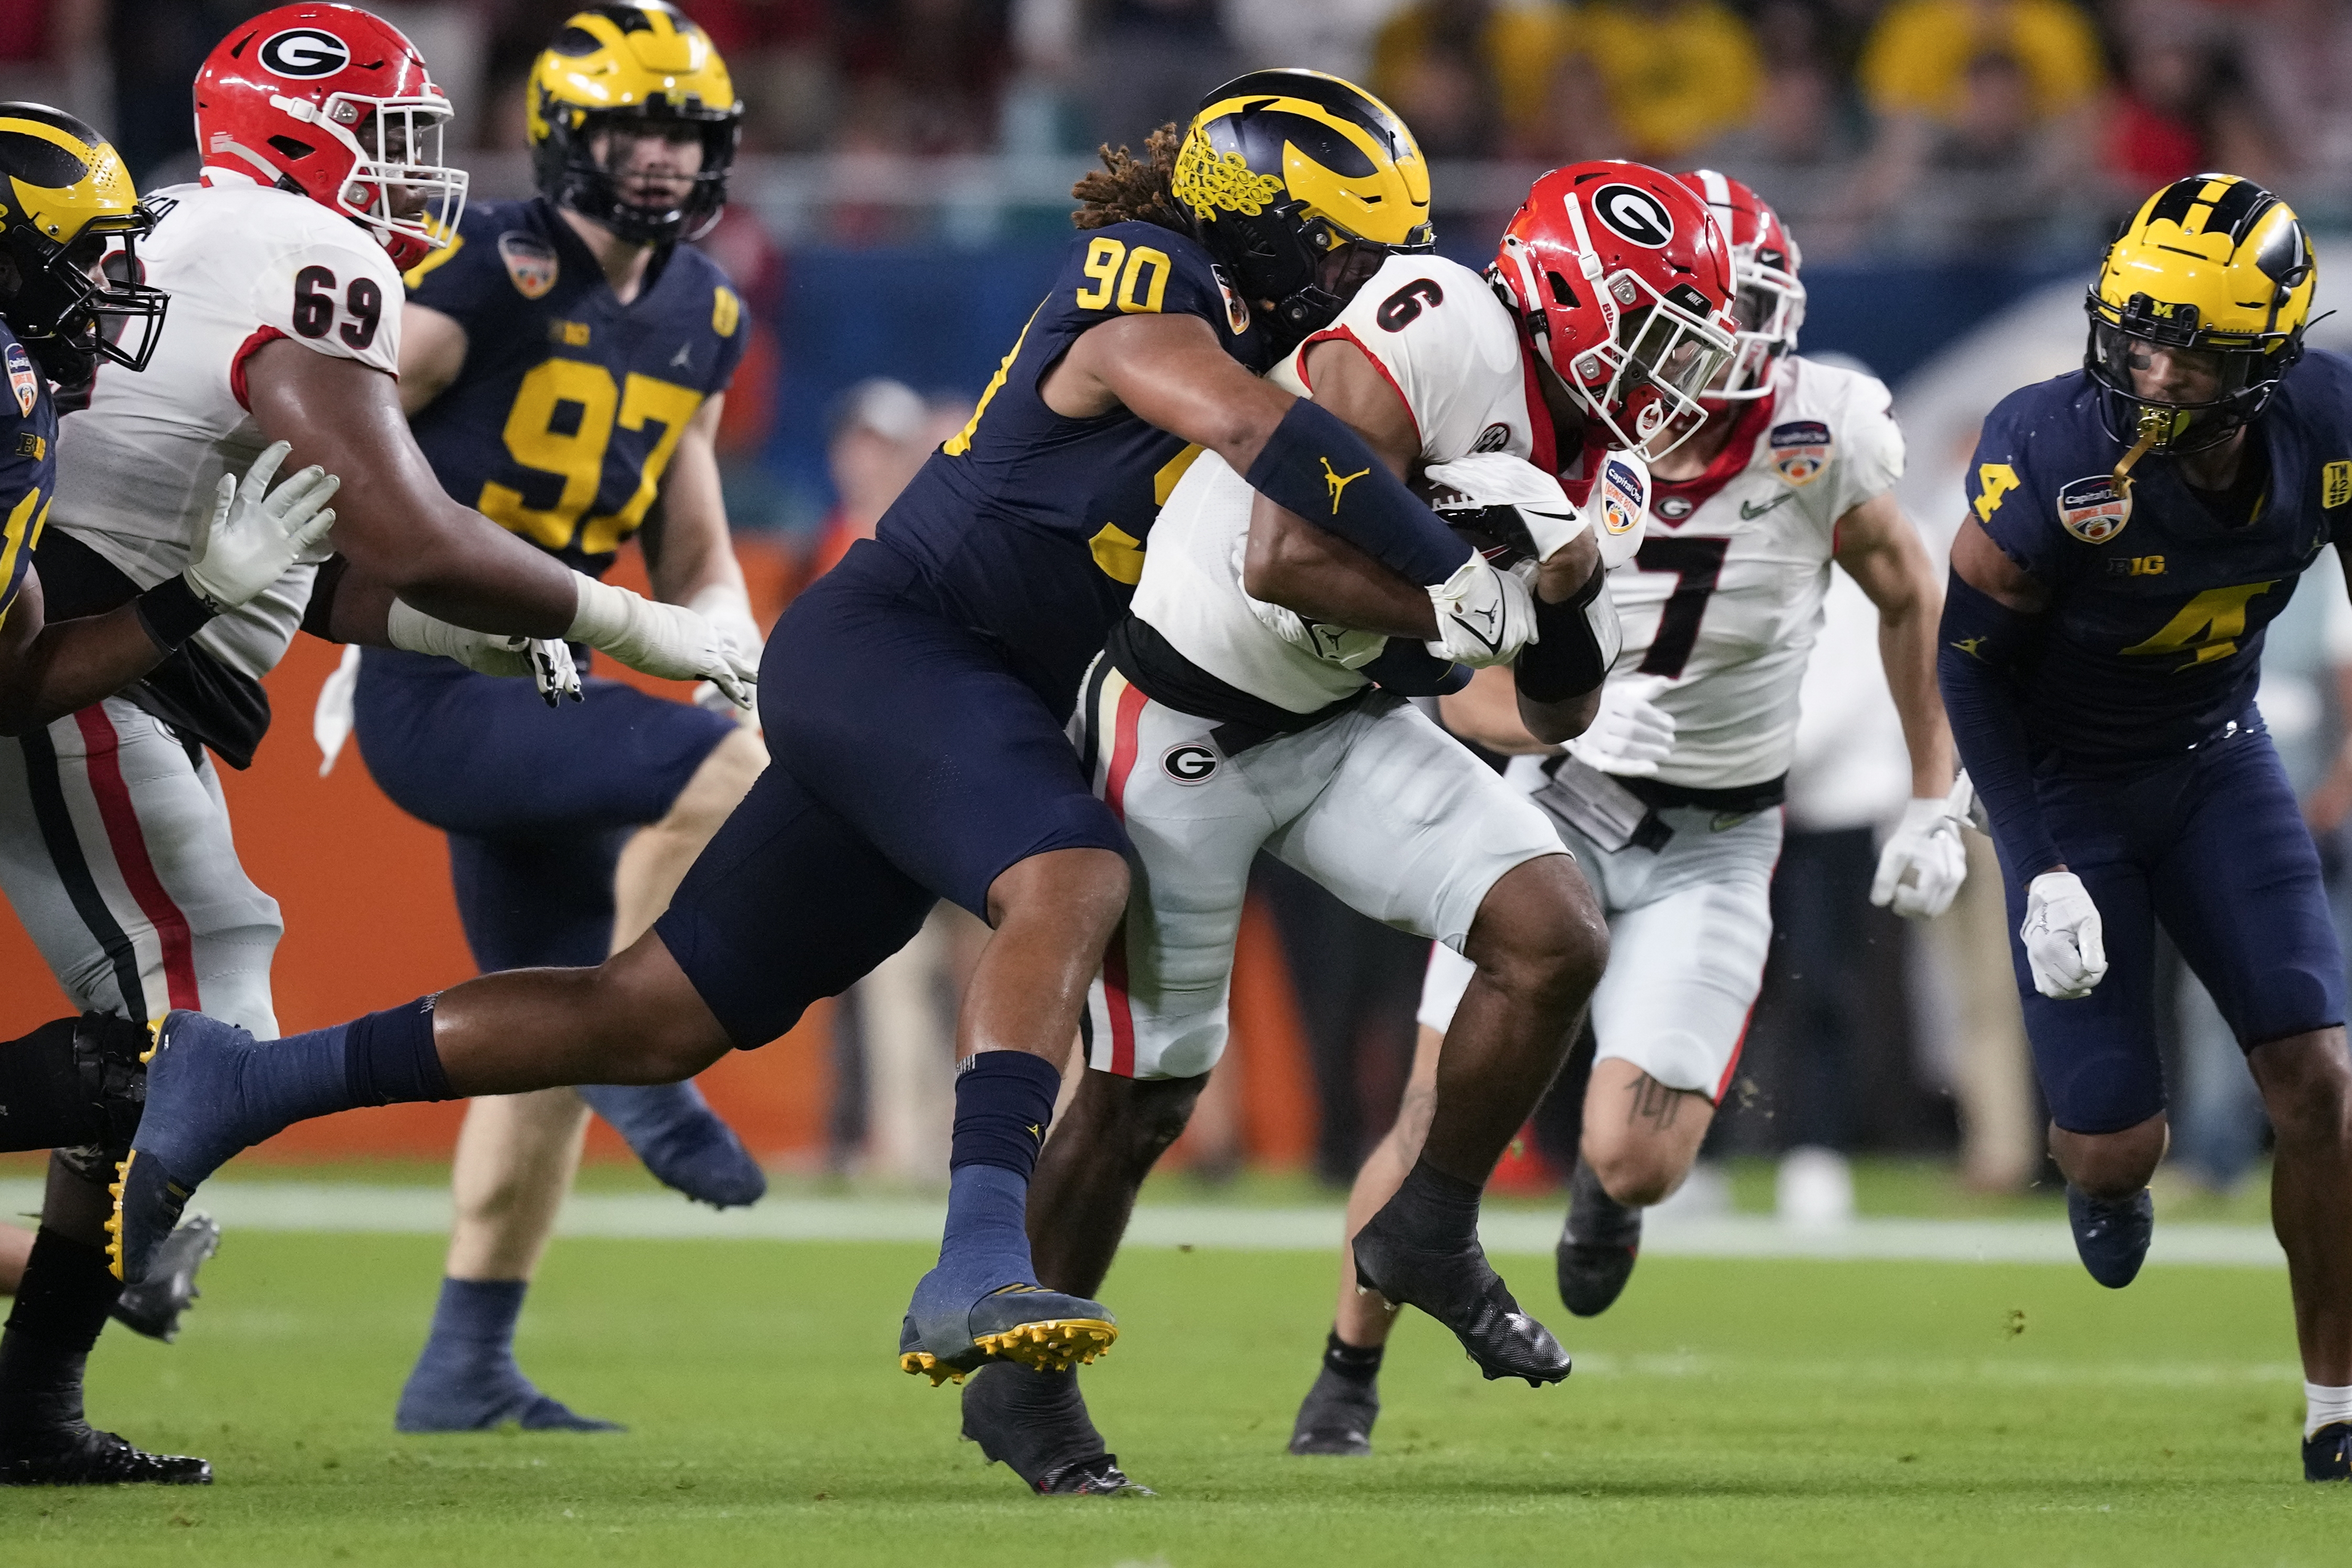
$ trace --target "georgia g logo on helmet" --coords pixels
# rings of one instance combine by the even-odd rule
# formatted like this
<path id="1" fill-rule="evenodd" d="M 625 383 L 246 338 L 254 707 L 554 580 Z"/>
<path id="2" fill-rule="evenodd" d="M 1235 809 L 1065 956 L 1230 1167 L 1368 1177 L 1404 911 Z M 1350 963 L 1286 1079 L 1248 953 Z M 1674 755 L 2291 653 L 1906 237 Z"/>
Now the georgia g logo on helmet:
<path id="1" fill-rule="evenodd" d="M 350 64 L 352 56 L 347 44 L 336 35 L 316 27 L 305 26 L 286 29 L 271 36 L 260 46 L 256 58 L 265 68 L 278 76 L 295 79 L 310 79 L 337 74 Z"/>
<path id="2" fill-rule="evenodd" d="M 1663 248 L 1672 241 L 1675 228 L 1672 216 L 1654 195 L 1630 184 L 1615 184 L 1604 185 L 1590 198 L 1591 208 L 1601 222 L 1620 237 L 1650 249 Z"/>

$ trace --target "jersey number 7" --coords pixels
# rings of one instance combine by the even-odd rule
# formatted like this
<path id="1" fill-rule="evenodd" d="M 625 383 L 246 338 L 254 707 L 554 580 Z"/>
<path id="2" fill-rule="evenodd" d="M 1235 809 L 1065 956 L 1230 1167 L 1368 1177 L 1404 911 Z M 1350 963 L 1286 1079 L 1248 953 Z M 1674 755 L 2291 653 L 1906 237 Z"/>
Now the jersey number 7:
<path id="1" fill-rule="evenodd" d="M 1716 589 L 1731 540 L 1721 537 L 1679 537 L 1644 541 L 1634 559 L 1637 571 L 1675 574 L 1678 581 L 1663 608 L 1659 624 L 1638 673 L 1678 679 L 1695 648 L 1706 604 Z"/>

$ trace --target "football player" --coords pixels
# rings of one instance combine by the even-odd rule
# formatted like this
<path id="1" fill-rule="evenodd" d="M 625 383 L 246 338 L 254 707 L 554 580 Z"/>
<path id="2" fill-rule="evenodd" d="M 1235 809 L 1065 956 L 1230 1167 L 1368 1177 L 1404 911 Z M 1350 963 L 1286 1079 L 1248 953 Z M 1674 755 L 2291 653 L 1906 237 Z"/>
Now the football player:
<path id="1" fill-rule="evenodd" d="M 276 905 L 243 871 L 210 752 L 247 763 L 269 717 L 261 680 L 301 624 L 341 638 L 453 655 L 494 671 L 567 678 L 562 644 L 519 648 L 515 637 L 582 639 L 657 676 L 719 679 L 744 695 L 753 673 L 708 619 L 681 606 L 653 604 L 582 574 L 445 495 L 402 419 L 398 398 L 400 270 L 444 246 L 461 214 L 466 176 L 438 161 L 447 103 L 406 38 L 374 16 L 344 5 L 297 4 L 241 22 L 214 48 L 194 85 L 202 180 L 150 196 L 154 223 L 134 258 L 143 283 L 171 298 L 171 321 L 143 374 L 99 373 L 87 406 L 61 422 L 55 499 L 35 556 L 49 616 L 94 616 L 150 596 L 188 573 L 215 511 L 217 482 L 275 441 L 345 480 L 328 565 L 301 557 L 237 606 L 215 616 L 194 595 L 164 629 L 175 650 L 131 689 L 0 744 L 0 886 L 76 1005 L 147 1022 L 179 1005 L 206 1005 L 266 1037 L 276 1035 L 268 966 L 281 928 Z M 0 1363 L 0 1405 L 46 1375 L 22 1360 Z M 50 1294 L 39 1253 L 32 1257 L 16 1310 Z M 94 1285 L 76 1307 L 101 1322 Z M 107 1207 L 102 1183 L 84 1182 L 89 1200 Z"/>
<path id="2" fill-rule="evenodd" d="M 1514 758 L 1507 777 L 1532 795 L 1593 885 L 1611 927 L 1609 967 L 1591 1000 L 1597 1047 L 1557 1266 L 1562 1300 L 1579 1317 L 1605 1310 L 1631 1276 L 1645 1206 L 1668 1196 L 1686 1174 L 1729 1079 L 1763 973 L 1770 931 L 1769 887 L 1780 844 L 1782 784 L 1794 748 L 1799 693 L 1834 561 L 1877 606 L 1888 680 L 1911 752 L 1914 798 L 1883 855 L 1873 897 L 1912 917 L 1941 912 L 1964 875 L 1958 819 L 1946 804 L 1956 765 L 1934 679 L 1940 592 L 1927 549 L 1893 498 L 1904 455 L 1885 386 L 1865 375 L 1802 360 L 1793 353 L 1805 302 L 1796 245 L 1772 209 L 1739 183 L 1704 170 L 1680 177 L 1727 232 L 1737 284 L 1738 350 L 1704 399 L 1708 419 L 1692 440 L 1652 464 L 1648 538 L 1610 580 L 1625 634 L 1593 723 L 1560 754 L 1541 747 L 1484 674 L 1445 712 L 1458 732 Z M 1343 1268 L 1335 1322 L 1319 1374 L 1298 1414 L 1289 1448 L 1299 1454 L 1369 1454 L 1380 1362 L 1395 1314 Z M 1349 1205 L 1360 1215 L 1385 1200 L 1409 1165 L 1439 1067 L 1438 1047 L 1474 975 L 1467 959 L 1443 945 L 1433 949 L 1422 1000 L 1416 1064 L 1396 1127 L 1365 1163 Z"/>
<path id="3" fill-rule="evenodd" d="M 66 619 L 46 596 L 35 559 L 57 490 L 58 417 L 50 382 L 81 384 L 101 360 L 129 374 L 146 370 L 167 306 L 159 290 L 103 270 L 110 251 L 128 276 L 152 225 L 115 151 L 81 121 L 37 104 L 0 104 L 0 734 L 25 735 L 113 694 L 152 671 L 196 630 L 268 587 L 333 527 L 336 480 L 314 467 L 268 490 L 288 447 L 271 446 L 243 477 L 218 475 L 184 568 L 105 612 Z M 79 1372 L 110 1314 L 166 1340 L 194 1291 L 194 1270 L 216 1242 L 216 1226 L 196 1215 L 169 1241 L 151 1285 L 125 1293 L 104 1268 L 104 1170 L 127 1142 L 143 1085 L 144 1021 L 94 1011 L 0 1046 L 0 1137 L 10 1150 L 60 1148 L 37 1234 L 0 1229 L 0 1292 L 17 1297 L 0 1341 L 0 1484 L 203 1479 L 203 1461 L 146 1454 L 83 1421 Z"/>
<path id="4" fill-rule="evenodd" d="M 937 897 L 951 898 L 994 927 L 963 1000 L 949 1214 L 940 1264 L 919 1285 L 900 1331 L 901 1365 L 944 1381 L 998 1355 L 1051 1365 L 1092 1356 L 1117 1332 L 1102 1304 L 1037 1287 L 1023 1222 L 1025 1192 L 1092 973 L 1127 902 L 1126 837 L 1081 770 L 1063 731 L 1081 676 L 1129 599 L 1160 502 L 1201 449 L 1214 450 L 1255 488 L 1387 563 L 1433 607 L 1498 631 L 1528 619 L 1529 591 L 1455 537 L 1344 422 L 1255 374 L 1334 315 L 1392 251 L 1428 247 L 1426 167 L 1408 132 L 1369 94 L 1319 72 L 1268 71 L 1238 78 L 1204 101 L 1184 159 L 1173 126 L 1154 134 L 1147 161 L 1117 154 L 1079 186 L 1081 228 L 1062 275 L 1004 359 L 971 422 L 931 458 L 878 527 L 792 607 L 768 642 L 770 767 L 698 861 L 651 933 L 594 971 L 514 971 L 268 1048 L 291 1072 L 236 1077 L 254 1043 L 239 1029 L 188 1013 L 170 1020 L 117 1215 L 126 1274 L 139 1279 L 187 1192 L 231 1152 L 295 1120 L 351 1105 L 604 1082 L 669 1082 L 782 1033 L 814 998 L 836 992 L 909 939 Z"/>
<path id="5" fill-rule="evenodd" d="M 1263 850 L 1302 870 L 1360 911 L 1464 952 L 1474 974 L 1457 1027 L 1447 1036 L 1405 1167 L 1351 1226 L 1351 1284 L 1428 1311 L 1454 1331 L 1486 1376 L 1559 1382 L 1570 1360 L 1488 1267 L 1475 1229 L 1485 1180 L 1556 1072 L 1607 954 L 1601 910 L 1544 815 L 1400 696 L 1370 686 L 1365 671 L 1406 652 L 1497 669 L 1533 728 L 1557 741 L 1580 729 L 1619 638 L 1604 568 L 1640 542 L 1648 459 L 1687 437 L 1703 415 L 1696 397 L 1730 353 L 1731 258 L 1705 205 L 1668 176 L 1637 164 L 1599 160 L 1549 172 L 1535 184 L 1502 241 L 1494 287 L 1462 266 L 1431 257 L 1392 258 L 1339 317 L 1274 373 L 1276 380 L 1349 420 L 1396 473 L 1425 478 L 1454 514 L 1538 561 L 1533 626 L 1451 636 L 1413 585 L 1373 567 L 1327 561 L 1324 534 L 1261 503 L 1224 464 L 1204 456 L 1164 509 L 1133 607 L 1090 672 L 1073 731 L 1086 764 L 1133 840 L 1134 891 L 1089 1002 L 1089 1068 L 1044 1157 L 1029 1215 L 1043 1280 L 1083 1295 L 1108 1271 L 1143 1176 L 1181 1130 L 1224 1046 L 1232 952 L 1255 857 Z M 1105 1458 L 1072 1373 L 987 1368 L 965 1388 L 964 1430 L 1041 1491 Z"/>
<path id="6" fill-rule="evenodd" d="M 2248 179 L 2211 174 L 2177 181 L 2148 197 L 2110 247 L 2087 300 L 2091 327 L 2084 369 L 2014 392 L 1988 416 L 1969 472 L 1941 629 L 1940 683 L 1960 755 L 1990 819 L 2015 932 L 2012 961 L 2079 1257 L 2095 1280 L 2120 1289 L 2135 1278 L 2152 1237 L 2149 1179 L 2168 1144 L 2165 1093 L 2154 1021 L 2154 932 L 2159 922 L 2236 1033 L 2275 1133 L 2273 1220 L 2286 1258 L 2306 1388 L 2304 1468 L 2311 1480 L 2352 1479 L 2352 1070 L 2345 1034 L 2345 971 L 2314 847 L 2255 703 L 2264 630 L 2352 508 L 2352 360 L 2304 349 L 2316 258 L 2295 213 Z"/>
<path id="7" fill-rule="evenodd" d="M 533 68 L 527 116 L 541 195 L 531 201 L 469 206 L 452 242 L 408 273 L 399 392 L 420 447 L 447 492 L 587 574 L 601 574 L 642 522 L 657 596 L 693 606 L 748 647 L 760 640 L 727 531 L 713 445 L 726 388 L 750 334 L 741 302 L 714 263 L 687 244 L 719 217 L 741 112 L 724 63 L 701 30 L 659 0 L 594 5 L 571 17 Z M 525 686 L 413 652 L 369 648 L 356 681 L 356 739 L 373 777 L 397 805 L 447 832 L 460 915 L 481 969 L 593 964 L 644 933 L 698 851 L 767 763 L 764 750 L 722 696 L 713 710 L 661 700 L 614 680 L 584 680 L 579 709 L 550 710 Z M 433 1331 L 402 1394 L 394 1420 L 402 1431 L 608 1427 L 538 1392 L 514 1363 L 511 1340 L 528 1281 L 550 1237 L 593 1105 L 668 1184 L 719 1207 L 755 1202 L 766 1186 L 758 1166 L 691 1083 L 551 1089 L 469 1105 L 453 1170 L 457 1221 Z"/>

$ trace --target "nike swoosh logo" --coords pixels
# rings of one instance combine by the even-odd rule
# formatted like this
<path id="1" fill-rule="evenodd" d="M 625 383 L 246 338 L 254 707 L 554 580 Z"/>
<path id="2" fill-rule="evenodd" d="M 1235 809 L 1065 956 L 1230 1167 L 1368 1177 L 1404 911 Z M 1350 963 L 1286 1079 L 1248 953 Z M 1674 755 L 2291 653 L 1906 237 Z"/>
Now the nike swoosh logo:
<path id="1" fill-rule="evenodd" d="M 1499 638 L 1479 630 L 1459 614 L 1453 616 L 1458 626 L 1462 627 L 1491 652 L 1499 652 Z"/>
<path id="2" fill-rule="evenodd" d="M 1741 508 L 1742 520 L 1751 521 L 1767 513 L 1793 498 L 1794 490 L 1784 490 L 1771 500 L 1759 506 L 1751 501 L 1743 501 Z"/>

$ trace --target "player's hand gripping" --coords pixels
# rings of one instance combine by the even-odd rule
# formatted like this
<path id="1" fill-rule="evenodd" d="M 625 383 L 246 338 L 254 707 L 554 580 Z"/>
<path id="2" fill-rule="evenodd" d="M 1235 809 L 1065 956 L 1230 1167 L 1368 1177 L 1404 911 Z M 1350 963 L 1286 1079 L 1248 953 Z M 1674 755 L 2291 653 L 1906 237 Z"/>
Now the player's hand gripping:
<path id="1" fill-rule="evenodd" d="M 764 643 L 745 593 L 730 584 L 714 584 L 689 598 L 688 607 L 706 617 L 724 638 L 730 651 L 756 668 Z M 756 731 L 760 726 L 756 707 L 740 706 L 713 681 L 706 680 L 696 687 L 691 700 L 705 710 L 725 713 L 736 719 L 740 726 Z"/>
<path id="2" fill-rule="evenodd" d="M 1425 645 L 1432 656 L 1474 668 L 1509 663 L 1538 637 L 1531 590 L 1517 572 L 1498 570 L 1475 552 L 1444 583 L 1429 586 L 1439 637 Z"/>
<path id="3" fill-rule="evenodd" d="M 477 672 L 504 678 L 530 678 L 542 700 L 551 708 L 564 699 L 583 700 L 582 682 L 569 646 L 561 639 L 488 633 L 459 626 L 426 615 L 395 598 L 387 616 L 387 641 L 396 648 L 449 658 Z"/>
<path id="4" fill-rule="evenodd" d="M 2067 1000 L 2087 997 L 2107 971 L 2101 921 L 2096 906 L 2077 876 L 2067 870 L 2041 873 L 2029 884 L 2026 914 L 2020 931 L 2036 989 L 2047 998 Z"/>
<path id="5" fill-rule="evenodd" d="M 301 469 L 271 490 L 271 483 L 291 447 L 283 441 L 271 444 L 257 457 L 242 479 L 225 473 L 218 481 L 215 510 L 199 526 L 192 544 L 192 557 L 183 574 L 189 586 L 216 612 L 239 607 L 279 578 L 303 555 L 324 542 L 337 516 L 327 504 L 340 487 L 341 479 L 315 465 Z"/>
<path id="6" fill-rule="evenodd" d="M 751 709 L 757 682 L 756 650 L 739 651 L 709 619 L 689 607 L 658 603 L 575 572 L 579 607 L 567 637 L 603 650 L 634 668 L 660 679 L 713 682 L 738 708 Z"/>
<path id="7" fill-rule="evenodd" d="M 1567 748 L 1578 760 L 1601 772 L 1622 776 L 1653 776 L 1671 752 L 1677 726 L 1675 718 L 1655 704 L 1654 699 L 1667 683 L 1662 677 L 1638 677 L 1609 682 L 1603 687 L 1599 710 L 1584 732 L 1567 742 Z"/>
<path id="8" fill-rule="evenodd" d="M 1871 892 L 1871 902 L 1907 919 L 1934 918 L 1948 910 L 1966 877 L 1966 851 L 1960 836 L 1968 807 L 1961 792 L 1968 788 L 1964 781 L 1945 797 L 1911 799 L 1906 803 L 1902 819 L 1882 850 Z"/>

